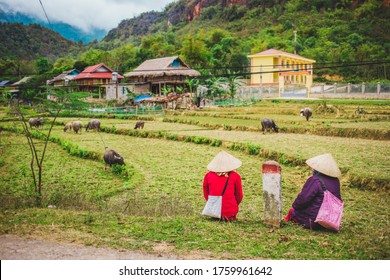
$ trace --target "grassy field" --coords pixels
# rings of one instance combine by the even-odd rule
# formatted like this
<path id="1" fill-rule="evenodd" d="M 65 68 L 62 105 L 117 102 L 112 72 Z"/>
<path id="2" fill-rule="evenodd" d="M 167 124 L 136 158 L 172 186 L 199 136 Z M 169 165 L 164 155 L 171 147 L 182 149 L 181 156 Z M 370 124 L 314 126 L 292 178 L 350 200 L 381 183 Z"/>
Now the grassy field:
<path id="1" fill-rule="evenodd" d="M 258 111 L 261 104 L 253 107 L 225 108 L 201 112 L 205 120 L 198 125 L 182 123 L 183 119 L 193 119 L 193 114 L 170 114 L 162 118 L 154 117 L 146 120 L 145 129 L 132 136 L 114 133 L 120 130 L 134 131 L 135 119 L 101 119 L 106 132 L 84 132 L 80 135 L 62 132 L 63 125 L 55 125 L 52 135 L 62 143 L 50 143 L 45 163 L 44 182 L 44 205 L 52 207 L 33 208 L 29 163 L 29 152 L 24 136 L 7 130 L 0 133 L 0 196 L 1 202 L 0 223 L 0 233 L 71 242 L 94 246 L 136 250 L 153 253 L 157 244 L 165 244 L 171 252 L 183 257 L 200 256 L 211 259 L 389 259 L 389 187 L 389 141 L 292 133 L 264 134 L 254 131 L 227 130 L 203 126 L 213 121 L 225 121 L 224 125 L 232 125 L 231 121 L 237 120 L 239 126 L 245 126 L 254 111 Z M 325 152 L 332 152 L 343 170 L 342 183 L 342 195 L 345 205 L 342 228 L 338 234 L 311 231 L 285 222 L 280 229 L 271 229 L 262 224 L 263 214 L 261 165 L 268 159 L 262 154 L 251 154 L 246 151 L 230 149 L 232 143 L 260 147 L 292 158 L 303 159 Z M 229 149 L 229 153 L 244 161 L 238 173 L 242 174 L 244 197 L 236 223 L 221 223 L 202 217 L 200 213 L 204 205 L 201 187 L 207 164 L 222 149 Z M 287 212 L 309 174 L 309 169 L 303 164 L 285 164 L 281 161 L 283 183 L 283 215 Z M 115 175 L 110 169 L 104 170 L 103 160 L 93 160 L 72 156 L 72 152 L 64 149 L 71 144 L 88 153 L 104 154 L 104 146 L 110 146 L 122 154 L 127 164 L 125 173 Z M 340 122 L 335 116 L 323 115 L 324 119 L 332 125 L 357 125 L 356 129 L 366 129 L 367 124 L 372 123 L 385 130 L 378 123 L 388 127 L 390 123 L 382 118 L 370 121 L 363 118 L 357 122 L 347 118 Z M 377 179 L 388 184 L 376 190 L 353 186 L 350 179 L 354 176 Z M 187 137 L 196 137 L 221 140 L 219 147 L 208 144 L 198 145 L 193 141 L 186 141 Z M 268 102 L 272 106 L 283 105 L 279 115 L 282 120 L 283 111 L 308 104 Z M 372 107 L 379 112 L 384 113 L 389 107 L 382 103 Z M 16 126 L 11 122 L 2 122 L 1 127 Z M 163 121 L 164 118 L 176 118 L 179 122 Z M 59 122 L 67 122 L 68 118 L 59 118 Z M 306 123 L 302 117 L 294 122 Z M 150 137 L 161 134 L 165 137 Z M 272 111 L 278 114 L 276 107 Z"/>

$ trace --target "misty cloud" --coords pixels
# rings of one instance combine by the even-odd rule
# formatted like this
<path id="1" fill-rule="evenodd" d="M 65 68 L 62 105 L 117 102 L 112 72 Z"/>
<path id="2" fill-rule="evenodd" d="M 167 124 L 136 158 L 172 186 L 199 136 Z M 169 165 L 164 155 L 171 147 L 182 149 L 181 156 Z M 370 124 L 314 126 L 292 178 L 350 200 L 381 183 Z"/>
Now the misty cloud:
<path id="1" fill-rule="evenodd" d="M 166 5 L 175 1 L 173 0 L 87 0 L 41 0 L 50 22 L 61 21 L 80 28 L 85 31 L 89 31 L 93 28 L 99 28 L 109 30 L 115 27 L 124 19 L 130 19 L 144 12 L 155 10 L 160 11 L 164 9 Z M 43 20 L 47 20 L 39 0 L 0 0 L 0 7 L 8 11 L 21 12 Z"/>

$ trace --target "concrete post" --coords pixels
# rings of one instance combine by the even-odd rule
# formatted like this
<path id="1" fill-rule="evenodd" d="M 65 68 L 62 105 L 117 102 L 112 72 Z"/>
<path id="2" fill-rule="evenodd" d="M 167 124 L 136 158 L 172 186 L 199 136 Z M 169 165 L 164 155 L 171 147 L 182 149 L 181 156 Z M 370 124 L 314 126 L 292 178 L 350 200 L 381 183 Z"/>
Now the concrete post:
<path id="1" fill-rule="evenodd" d="M 347 93 L 350 94 L 351 92 L 351 83 L 348 83 L 347 88 Z"/>
<path id="2" fill-rule="evenodd" d="M 380 94 L 381 89 L 381 85 L 380 82 L 377 82 L 377 94 Z"/>
<path id="3" fill-rule="evenodd" d="M 268 226 L 278 228 L 281 226 L 282 214 L 282 197 L 281 190 L 282 192 L 281 183 L 281 166 L 275 161 L 268 161 L 262 164 L 262 170 L 263 192 L 264 216 L 264 223 Z"/>
<path id="4" fill-rule="evenodd" d="M 364 81 L 362 84 L 362 94 L 365 94 L 366 89 L 366 85 Z"/>

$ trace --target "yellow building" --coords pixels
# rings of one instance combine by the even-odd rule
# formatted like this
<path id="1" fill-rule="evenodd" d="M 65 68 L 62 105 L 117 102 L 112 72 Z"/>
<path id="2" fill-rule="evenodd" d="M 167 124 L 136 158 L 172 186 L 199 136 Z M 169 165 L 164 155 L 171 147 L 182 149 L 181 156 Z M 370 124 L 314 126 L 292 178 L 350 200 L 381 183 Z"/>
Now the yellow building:
<path id="1" fill-rule="evenodd" d="M 265 51 L 255 54 L 249 56 L 250 60 L 251 72 L 250 85 L 255 86 L 275 85 L 279 86 L 279 94 L 284 93 L 285 86 L 292 85 L 305 85 L 309 95 L 313 79 L 313 65 L 316 61 L 297 55 L 273 49 L 270 49 Z"/>

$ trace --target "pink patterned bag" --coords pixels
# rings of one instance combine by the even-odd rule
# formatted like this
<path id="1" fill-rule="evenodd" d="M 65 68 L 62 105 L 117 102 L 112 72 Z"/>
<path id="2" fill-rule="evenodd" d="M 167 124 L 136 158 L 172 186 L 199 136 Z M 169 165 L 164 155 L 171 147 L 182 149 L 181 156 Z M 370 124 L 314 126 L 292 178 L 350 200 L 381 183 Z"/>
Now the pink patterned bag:
<path id="1" fill-rule="evenodd" d="M 320 179 L 324 192 L 324 196 L 323 201 L 316 218 L 315 222 L 328 229 L 338 232 L 339 230 L 342 216 L 344 203 L 330 192 L 327 189 L 325 184 Z"/>

